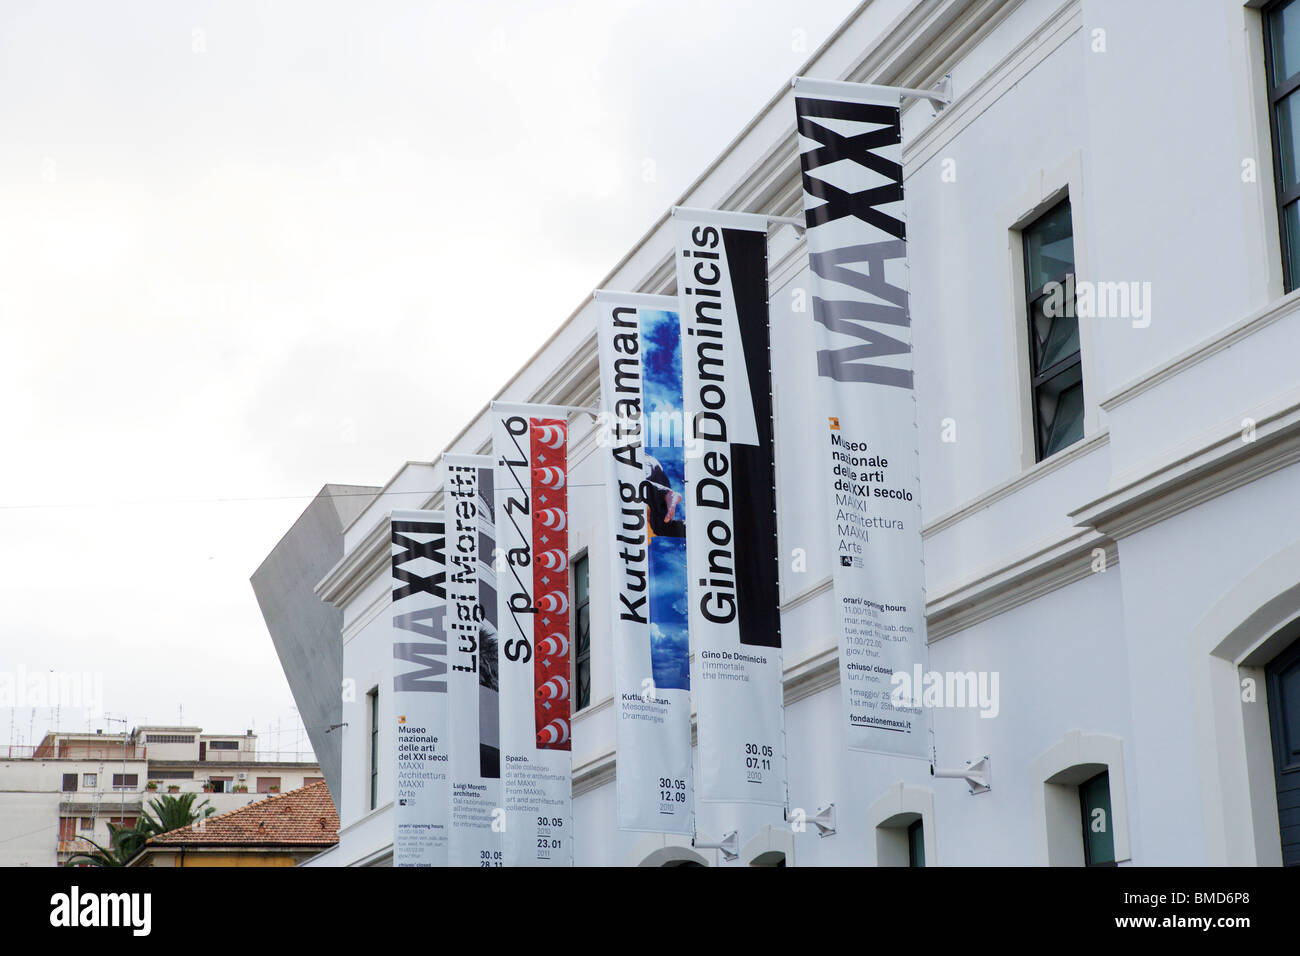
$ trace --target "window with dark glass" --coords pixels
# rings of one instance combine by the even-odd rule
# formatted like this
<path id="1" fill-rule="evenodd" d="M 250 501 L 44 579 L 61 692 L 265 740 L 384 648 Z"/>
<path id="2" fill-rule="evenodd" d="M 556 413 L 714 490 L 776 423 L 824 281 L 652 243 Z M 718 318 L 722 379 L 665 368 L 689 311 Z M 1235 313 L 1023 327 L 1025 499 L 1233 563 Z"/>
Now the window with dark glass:
<path id="1" fill-rule="evenodd" d="M 1267 80 L 1273 147 L 1274 178 L 1277 198 L 1285 290 L 1289 292 L 1300 283 L 1300 175 L 1297 158 L 1300 153 L 1300 0 L 1277 0 L 1263 10 Z"/>
<path id="2" fill-rule="evenodd" d="M 907 831 L 909 855 L 909 867 L 924 867 L 925 863 L 923 823 L 921 819 L 917 819 L 908 826 Z"/>
<path id="3" fill-rule="evenodd" d="M 1079 785 L 1083 832 L 1085 866 L 1114 866 L 1116 862 L 1111 821 L 1111 809 L 1108 771 L 1104 771 Z"/>
<path id="4" fill-rule="evenodd" d="M 379 736 L 379 692 L 377 687 L 368 694 L 369 750 L 370 775 L 369 786 L 369 809 L 377 809 L 378 801 Z"/>
<path id="5" fill-rule="evenodd" d="M 64 792 L 75 792 L 78 788 L 77 782 L 78 778 L 76 773 L 62 774 L 62 783 L 61 790 Z"/>
<path id="6" fill-rule="evenodd" d="M 1075 307 L 1075 262 L 1070 202 L 1066 198 L 1022 230 L 1024 256 L 1033 418 L 1036 460 L 1042 460 L 1080 440 L 1084 433 L 1084 403 L 1078 318 Z"/>
<path id="7" fill-rule="evenodd" d="M 573 563 L 573 631 L 574 637 L 573 682 L 576 690 L 573 708 L 575 712 L 589 706 L 591 697 L 590 625 L 589 560 L 585 554 Z"/>

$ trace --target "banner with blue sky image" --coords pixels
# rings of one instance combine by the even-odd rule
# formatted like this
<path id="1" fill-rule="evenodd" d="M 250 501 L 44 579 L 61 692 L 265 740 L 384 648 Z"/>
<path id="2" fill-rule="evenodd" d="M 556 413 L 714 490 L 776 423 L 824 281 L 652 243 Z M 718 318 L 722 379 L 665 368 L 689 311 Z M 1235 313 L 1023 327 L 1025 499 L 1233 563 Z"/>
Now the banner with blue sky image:
<path id="1" fill-rule="evenodd" d="M 617 751 L 617 822 L 621 829 L 678 834 L 693 834 L 693 791 L 690 709 L 690 645 L 685 533 L 687 523 L 680 322 L 673 297 L 600 291 L 596 292 L 602 422 L 609 521 L 609 551 L 613 563 L 612 628 L 614 650 Z"/>

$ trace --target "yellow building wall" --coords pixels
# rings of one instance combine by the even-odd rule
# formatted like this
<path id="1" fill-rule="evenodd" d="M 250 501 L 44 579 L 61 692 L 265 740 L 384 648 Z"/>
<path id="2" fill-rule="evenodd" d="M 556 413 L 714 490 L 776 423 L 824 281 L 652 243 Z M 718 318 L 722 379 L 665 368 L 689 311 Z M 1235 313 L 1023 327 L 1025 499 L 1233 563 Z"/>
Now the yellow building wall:
<path id="1" fill-rule="evenodd" d="M 184 867 L 292 867 L 296 865 L 293 855 L 289 854 L 222 852 L 188 852 L 178 860 L 178 865 Z"/>

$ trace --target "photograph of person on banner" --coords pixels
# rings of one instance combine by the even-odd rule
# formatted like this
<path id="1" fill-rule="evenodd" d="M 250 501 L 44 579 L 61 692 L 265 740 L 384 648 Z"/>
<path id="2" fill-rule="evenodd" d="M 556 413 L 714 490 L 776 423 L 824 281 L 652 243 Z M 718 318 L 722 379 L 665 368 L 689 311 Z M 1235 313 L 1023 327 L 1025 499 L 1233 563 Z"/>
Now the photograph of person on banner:
<path id="1" fill-rule="evenodd" d="M 652 535 L 679 538 L 685 538 L 685 518 L 674 518 L 678 507 L 684 499 L 684 495 L 674 489 L 663 465 L 658 459 L 647 453 L 644 465 L 646 477 L 643 487 L 643 495 L 647 505 L 648 518 Z"/>

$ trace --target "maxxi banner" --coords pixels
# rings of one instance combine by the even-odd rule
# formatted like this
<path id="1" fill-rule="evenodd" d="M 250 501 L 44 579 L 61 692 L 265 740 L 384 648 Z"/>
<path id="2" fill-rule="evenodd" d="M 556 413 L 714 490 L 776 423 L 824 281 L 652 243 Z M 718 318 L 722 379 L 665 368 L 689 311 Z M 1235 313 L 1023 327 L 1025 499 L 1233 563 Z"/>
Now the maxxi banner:
<path id="1" fill-rule="evenodd" d="M 484 867 L 502 866 L 499 710 L 495 575 L 492 568 L 495 540 L 492 457 L 445 453 L 444 458 L 444 504 L 447 528 L 447 553 L 448 735 L 450 742 L 450 826 L 448 840 L 448 865 Z"/>
<path id="2" fill-rule="evenodd" d="M 694 833 L 686 530 L 689 520 L 686 499 L 681 328 L 673 297 L 599 291 L 595 293 L 608 511 L 609 552 L 612 556 L 612 643 L 614 655 L 618 825 L 621 829 L 681 834 Z"/>
<path id="3" fill-rule="evenodd" d="M 796 78 L 794 85 L 810 271 L 816 354 L 818 429 L 825 437 L 821 468 L 830 504 L 828 516 L 835 548 L 833 582 L 840 627 L 840 669 L 847 745 L 854 749 L 920 757 L 929 755 L 928 726 L 921 708 L 894 706 L 892 675 L 925 666 L 926 638 L 917 434 L 907 273 L 899 90 Z"/>
<path id="4" fill-rule="evenodd" d="M 691 642 L 697 654 L 693 688 L 697 707 L 701 800 L 785 806 L 787 799 L 771 378 L 767 289 L 767 220 L 764 216 L 675 208 L 676 266 L 682 341 L 687 454 L 685 468 L 689 520 L 686 527 Z"/>
<path id="5" fill-rule="evenodd" d="M 573 860 L 570 660 L 571 641 L 568 542 L 567 410 L 558 407 L 494 402 L 491 409 L 496 534 L 502 560 L 496 577 L 502 792 L 505 820 L 503 863 L 508 866 L 570 866 Z"/>
<path id="6" fill-rule="evenodd" d="M 445 520 L 442 511 L 393 511 L 391 515 L 391 554 L 395 733 L 394 866 L 446 866 L 449 792 L 447 714 L 447 636 L 444 628 L 446 593 Z"/>

